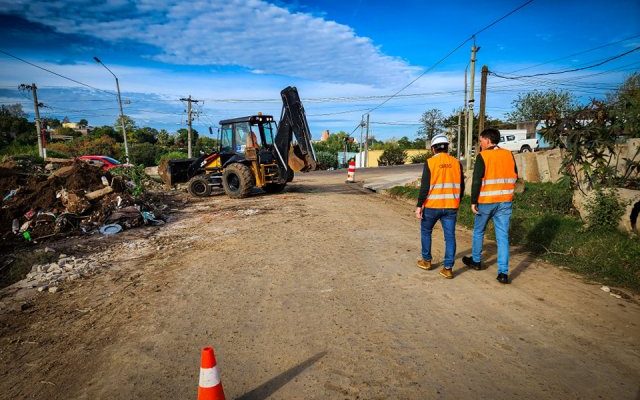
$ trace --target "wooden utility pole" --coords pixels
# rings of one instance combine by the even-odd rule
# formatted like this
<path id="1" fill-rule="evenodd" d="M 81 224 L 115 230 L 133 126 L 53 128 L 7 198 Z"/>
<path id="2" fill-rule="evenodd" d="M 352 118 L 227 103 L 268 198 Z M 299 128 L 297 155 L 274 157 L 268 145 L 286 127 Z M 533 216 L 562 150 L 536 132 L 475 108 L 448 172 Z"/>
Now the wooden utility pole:
<path id="1" fill-rule="evenodd" d="M 197 103 L 200 101 L 191 98 L 190 94 L 188 98 L 182 98 L 179 100 L 187 102 L 187 114 L 188 136 L 188 158 L 192 158 L 192 123 L 193 119 L 192 108 L 192 103 Z"/>
<path id="2" fill-rule="evenodd" d="M 456 148 L 458 161 L 460 159 L 461 151 L 460 152 L 461 140 L 461 136 L 462 116 L 463 112 L 461 110 L 458 115 L 457 135 L 457 143 Z"/>
<path id="3" fill-rule="evenodd" d="M 368 150 L 369 132 L 370 134 L 369 125 L 370 116 L 368 112 L 367 114 L 366 121 L 366 126 L 365 145 L 365 160 L 364 167 L 368 167 Z"/>
<path id="4" fill-rule="evenodd" d="M 39 112 L 39 108 L 42 104 L 38 103 L 37 94 L 37 87 L 35 83 L 30 84 L 32 85 L 22 84 L 19 87 L 19 89 L 24 90 L 31 90 L 34 104 L 35 120 L 37 140 L 38 146 L 39 156 L 45 158 L 46 154 L 43 147 L 42 132 L 40 116 Z"/>
<path id="5" fill-rule="evenodd" d="M 480 116 L 479 114 L 478 133 L 482 132 L 484 130 L 485 120 L 486 101 L 486 97 L 488 70 L 488 68 L 485 64 L 482 68 L 481 77 L 480 102 L 479 110 Z"/>
<path id="6" fill-rule="evenodd" d="M 480 47 L 475 47 L 475 42 L 471 49 L 470 74 L 470 85 L 468 105 L 469 112 L 468 117 L 467 133 L 466 160 L 466 170 L 470 171 L 472 167 L 471 162 L 471 157 L 472 137 L 473 131 L 474 109 L 474 88 L 475 70 L 476 54 Z"/>

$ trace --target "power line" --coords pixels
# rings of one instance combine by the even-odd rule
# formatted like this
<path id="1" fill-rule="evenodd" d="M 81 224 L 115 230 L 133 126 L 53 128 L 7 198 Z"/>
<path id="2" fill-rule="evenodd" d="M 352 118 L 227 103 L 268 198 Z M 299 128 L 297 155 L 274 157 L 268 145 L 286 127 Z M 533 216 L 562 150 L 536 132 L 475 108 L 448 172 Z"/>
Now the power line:
<path id="1" fill-rule="evenodd" d="M 584 70 L 600 66 L 611 61 L 618 59 L 638 50 L 640 50 L 640 46 L 628 51 L 606 59 L 598 63 L 578 68 L 571 69 L 567 70 L 557 71 L 527 75 L 516 76 L 514 77 L 509 77 L 492 72 L 490 74 L 500 78 L 507 79 L 516 79 L 529 78 L 541 76 L 555 75 Z"/>
<path id="2" fill-rule="evenodd" d="M 461 43 L 455 48 L 413 80 L 399 90 L 391 96 L 375 107 L 369 110 L 369 113 L 379 108 L 410 86 L 418 80 L 423 76 L 432 70 L 437 66 L 443 62 L 468 42 L 473 39 L 474 40 L 477 35 L 493 26 L 506 18 L 516 12 L 533 2 L 533 0 L 528 0 L 528 1 L 496 20 L 487 25 L 474 33 Z"/>
<path id="3" fill-rule="evenodd" d="M 115 95 L 115 94 L 105 90 L 97 88 L 69 77 L 63 75 L 48 69 L 35 64 L 0 49 L 0 53 L 2 53 L 13 58 L 30 65 L 65 79 L 81 85 L 95 90 L 111 94 L 111 95 Z"/>
<path id="4" fill-rule="evenodd" d="M 580 55 L 606 47 L 614 45 L 629 40 L 640 37 L 640 34 L 635 34 L 635 35 L 628 37 L 624 39 L 608 43 L 592 48 L 575 53 L 566 56 L 551 60 L 547 61 L 531 66 L 512 71 L 507 74 L 512 74 L 518 72 L 537 67 L 551 63 Z"/>

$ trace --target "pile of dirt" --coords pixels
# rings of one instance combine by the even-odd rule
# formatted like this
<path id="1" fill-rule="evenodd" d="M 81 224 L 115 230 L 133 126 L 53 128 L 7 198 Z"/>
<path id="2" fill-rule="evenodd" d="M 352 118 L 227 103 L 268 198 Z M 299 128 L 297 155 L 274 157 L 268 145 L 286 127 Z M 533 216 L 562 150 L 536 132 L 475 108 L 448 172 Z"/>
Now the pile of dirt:
<path id="1" fill-rule="evenodd" d="M 127 190 L 134 184 L 121 176 L 114 176 L 98 167 L 93 166 L 81 161 L 76 161 L 48 173 L 40 166 L 30 165 L 20 165 L 10 160 L 0 164 L 0 196 L 2 196 L 2 208 L 0 208 L 0 249 L 55 236 L 93 232 L 106 223 L 119 223 L 122 228 L 129 228 L 148 223 L 162 223 L 162 204 L 149 195 L 134 197 Z"/>

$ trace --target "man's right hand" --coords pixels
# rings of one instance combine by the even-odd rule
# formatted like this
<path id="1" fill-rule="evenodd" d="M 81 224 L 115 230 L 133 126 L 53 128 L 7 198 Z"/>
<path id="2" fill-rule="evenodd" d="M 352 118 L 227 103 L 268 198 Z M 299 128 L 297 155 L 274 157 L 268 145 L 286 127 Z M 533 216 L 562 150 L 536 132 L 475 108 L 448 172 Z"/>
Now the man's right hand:
<path id="1" fill-rule="evenodd" d="M 415 215 L 417 219 L 421 219 L 422 217 L 422 212 L 423 208 L 421 207 L 417 207 L 415 211 Z"/>
<path id="2" fill-rule="evenodd" d="M 477 214 L 478 212 L 478 205 L 476 204 L 472 204 L 471 207 L 473 214 Z"/>

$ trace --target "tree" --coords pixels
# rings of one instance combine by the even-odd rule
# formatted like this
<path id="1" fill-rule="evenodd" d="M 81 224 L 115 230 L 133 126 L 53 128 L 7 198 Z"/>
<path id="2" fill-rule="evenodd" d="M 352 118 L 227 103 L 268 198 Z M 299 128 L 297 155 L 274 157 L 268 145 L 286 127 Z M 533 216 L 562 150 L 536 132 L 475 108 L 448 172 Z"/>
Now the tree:
<path id="1" fill-rule="evenodd" d="M 314 148 L 318 151 L 324 151 L 337 154 L 339 152 L 343 152 L 345 145 L 345 139 L 350 136 L 344 131 L 340 131 L 329 135 L 329 137 L 326 141 L 322 142 L 314 143 Z M 354 142 L 347 142 L 347 152 L 357 152 L 359 149 L 359 145 Z"/>
<path id="2" fill-rule="evenodd" d="M 133 132 L 137 127 L 134 120 L 130 117 L 126 115 L 121 116 L 123 117 L 118 117 L 114 123 L 114 128 L 119 131 L 121 131 L 122 127 L 121 120 L 124 120 L 125 130 L 128 134 L 129 133 Z"/>
<path id="3" fill-rule="evenodd" d="M 142 127 L 144 128 L 139 128 L 132 132 L 130 136 L 132 143 L 149 143 L 153 144 L 157 142 L 157 138 L 156 137 L 158 133 L 156 129 L 148 127 Z"/>
<path id="4" fill-rule="evenodd" d="M 508 121 L 513 122 L 534 121 L 536 125 L 542 121 L 554 122 L 576 109 L 576 102 L 574 96 L 567 91 L 550 89 L 546 91 L 541 91 L 535 90 L 531 92 L 523 93 L 519 94 L 517 98 L 511 104 L 516 109 L 512 112 L 507 114 Z"/>
<path id="5" fill-rule="evenodd" d="M 194 153 L 198 154 L 200 153 L 207 154 L 217 150 L 219 146 L 218 140 L 210 137 L 205 136 L 201 136 L 196 140 L 194 148 Z"/>
<path id="6" fill-rule="evenodd" d="M 419 138 L 429 141 L 437 134 L 442 132 L 444 127 L 443 123 L 444 119 L 443 113 L 438 109 L 434 108 L 426 111 L 421 115 L 420 121 L 422 125 L 418 130 L 417 134 Z"/>
<path id="7" fill-rule="evenodd" d="M 158 144 L 163 146 L 167 146 L 171 145 L 175 143 L 175 137 L 170 134 L 165 129 L 161 129 L 156 136 L 157 142 Z"/>
<path id="8" fill-rule="evenodd" d="M 640 73 L 636 72 L 629 76 L 621 86 L 612 94 L 607 97 L 607 102 L 611 108 L 612 122 L 617 134 L 622 135 L 626 135 L 635 138 L 640 137 Z"/>
<path id="9" fill-rule="evenodd" d="M 181 146 L 187 146 L 188 144 L 188 131 L 186 128 L 182 128 L 177 131 L 176 140 L 176 145 Z M 197 141 L 199 136 L 197 130 L 192 128 L 192 145 L 196 143 Z"/>
<path id="10" fill-rule="evenodd" d="M 123 142 L 124 140 L 122 134 L 121 129 L 115 129 L 111 126 L 106 125 L 101 127 L 97 127 L 92 130 L 89 136 L 92 138 L 109 137 L 118 142 Z"/>
<path id="11" fill-rule="evenodd" d="M 78 126 L 83 127 L 89 126 L 88 125 L 88 121 L 86 119 L 82 119 L 78 122 Z"/>
<path id="12" fill-rule="evenodd" d="M 390 145 L 385 149 L 381 155 L 378 160 L 378 164 L 381 166 L 400 165 L 404 164 L 407 157 L 407 152 L 396 145 Z"/>
<path id="13" fill-rule="evenodd" d="M 27 120 L 20 104 L 15 104 L 13 105 L 2 105 L 0 108 L 0 146 L 6 146 L 19 136 L 21 142 L 30 142 L 37 139 L 35 132 L 35 125 Z"/>
<path id="14" fill-rule="evenodd" d="M 19 102 L 15 104 L 1 105 L 0 108 L 0 114 L 4 116 L 10 116 L 18 118 L 26 118 L 26 114 L 23 110 L 22 106 Z"/>
<path id="15" fill-rule="evenodd" d="M 397 141 L 397 145 L 402 149 L 404 150 L 411 149 L 413 146 L 413 142 L 406 136 L 404 136 Z"/>

